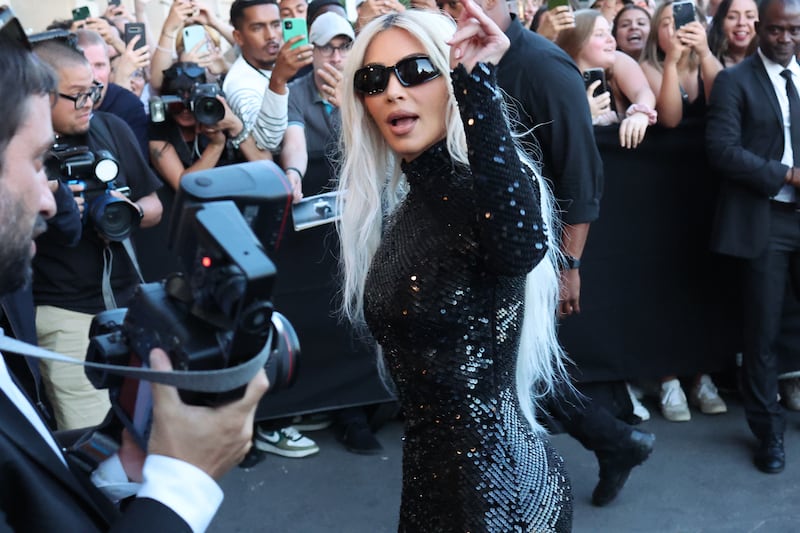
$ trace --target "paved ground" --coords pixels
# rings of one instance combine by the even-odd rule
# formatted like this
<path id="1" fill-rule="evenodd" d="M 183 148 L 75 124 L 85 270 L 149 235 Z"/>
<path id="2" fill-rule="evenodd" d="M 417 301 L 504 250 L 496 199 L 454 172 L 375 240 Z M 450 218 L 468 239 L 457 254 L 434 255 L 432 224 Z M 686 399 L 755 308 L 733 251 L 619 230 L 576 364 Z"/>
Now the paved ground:
<path id="1" fill-rule="evenodd" d="M 656 450 L 648 462 L 636 470 L 618 499 L 606 508 L 594 508 L 588 502 L 598 474 L 595 458 L 567 435 L 555 435 L 552 442 L 564 457 L 574 486 L 574 532 L 641 532 L 645 533 L 754 532 L 775 533 L 800 532 L 800 415 L 791 414 L 786 436 L 787 469 L 780 475 L 764 475 L 751 466 L 750 448 L 753 444 L 737 399 L 727 397 L 730 409 L 728 414 L 710 417 L 694 412 L 691 423 L 671 423 L 664 420 L 653 403 L 646 403 L 654 416 L 641 426 L 657 434 Z M 314 533 L 318 532 L 375 533 L 396 531 L 399 496 L 401 456 L 400 451 L 401 425 L 393 421 L 378 433 L 386 453 L 369 457 L 347 453 L 327 430 L 310 434 L 322 446 L 319 455 L 304 459 L 288 459 L 270 456 L 250 470 L 236 469 L 222 481 L 227 497 L 210 531 L 217 533 L 250 532 Z"/>

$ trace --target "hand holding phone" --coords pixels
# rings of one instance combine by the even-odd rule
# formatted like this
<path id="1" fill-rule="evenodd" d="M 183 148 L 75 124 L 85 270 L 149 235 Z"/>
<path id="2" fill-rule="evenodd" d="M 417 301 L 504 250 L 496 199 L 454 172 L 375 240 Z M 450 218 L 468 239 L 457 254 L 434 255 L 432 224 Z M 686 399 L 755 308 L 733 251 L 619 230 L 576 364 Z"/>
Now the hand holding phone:
<path id="1" fill-rule="evenodd" d="M 198 44 L 202 43 L 202 46 L 197 50 L 197 54 L 203 54 L 208 52 L 208 39 L 205 28 L 201 25 L 191 25 L 183 27 L 183 36 L 184 52 L 192 52 Z"/>
<path id="2" fill-rule="evenodd" d="M 124 40 L 127 47 L 135 36 L 139 36 L 139 39 L 134 46 L 134 50 L 137 50 L 146 45 L 146 40 L 145 27 L 144 23 L 135 22 L 133 23 L 125 23 Z"/>
<path id="3" fill-rule="evenodd" d="M 290 47 L 293 49 L 304 45 L 308 45 L 308 34 L 306 20 L 302 18 L 287 18 L 282 20 L 283 35 L 284 43 L 299 35 L 303 35 L 303 39 L 295 43 Z"/>
<path id="4" fill-rule="evenodd" d="M 592 96 L 596 97 L 604 92 L 608 92 L 604 69 L 600 68 L 592 68 L 582 72 L 586 90 L 596 81 L 600 81 L 600 83 L 593 92 Z"/>

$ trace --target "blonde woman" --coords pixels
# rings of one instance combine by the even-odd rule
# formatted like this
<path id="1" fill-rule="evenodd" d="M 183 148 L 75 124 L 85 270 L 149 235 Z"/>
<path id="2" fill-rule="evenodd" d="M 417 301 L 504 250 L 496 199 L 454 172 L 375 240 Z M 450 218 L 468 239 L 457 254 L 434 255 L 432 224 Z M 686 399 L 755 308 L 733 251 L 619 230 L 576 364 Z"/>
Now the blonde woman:
<path id="1" fill-rule="evenodd" d="M 510 45 L 508 39 L 472 0 L 461 0 L 464 9 L 455 26 L 449 16 L 428 11 L 410 10 L 377 18 L 362 29 L 345 64 L 342 115 L 343 159 L 339 186 L 344 196 L 340 226 L 344 280 L 344 312 L 356 323 L 365 323 L 382 348 L 385 364 L 395 383 L 406 419 L 399 531 L 569 531 L 571 527 L 571 494 L 562 460 L 550 446 L 535 419 L 535 396 L 547 393 L 564 373 L 554 327 L 558 284 L 549 192 L 513 142 L 493 68 Z"/>

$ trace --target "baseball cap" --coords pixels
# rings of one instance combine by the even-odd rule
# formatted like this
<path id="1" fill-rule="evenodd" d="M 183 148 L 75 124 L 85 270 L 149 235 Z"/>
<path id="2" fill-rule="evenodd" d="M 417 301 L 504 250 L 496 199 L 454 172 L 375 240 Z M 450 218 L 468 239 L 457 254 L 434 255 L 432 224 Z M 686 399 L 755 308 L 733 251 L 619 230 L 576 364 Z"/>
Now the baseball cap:
<path id="1" fill-rule="evenodd" d="M 350 22 L 340 15 L 332 12 L 327 12 L 318 16 L 312 25 L 309 34 L 309 41 L 315 45 L 322 46 L 327 44 L 334 38 L 340 35 L 347 36 L 352 40 L 356 37 Z"/>

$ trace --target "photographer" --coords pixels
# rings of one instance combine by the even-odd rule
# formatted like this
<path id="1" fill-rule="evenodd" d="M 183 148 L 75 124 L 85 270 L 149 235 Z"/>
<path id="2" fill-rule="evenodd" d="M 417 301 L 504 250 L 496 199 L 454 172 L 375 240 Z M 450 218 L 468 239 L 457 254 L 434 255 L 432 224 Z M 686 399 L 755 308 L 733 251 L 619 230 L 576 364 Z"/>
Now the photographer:
<path id="1" fill-rule="evenodd" d="M 184 405 L 173 387 L 153 386 L 154 422 L 146 456 L 125 437 L 118 457 L 104 464 L 103 473 L 107 475 L 111 466 L 119 467 L 121 482 L 129 478 L 143 481 L 137 495 L 121 514 L 73 465 L 70 456 L 65 456 L 29 401 L 8 374 L 5 358 L 0 357 L 0 475 L 5 482 L 0 490 L 0 529 L 7 531 L 45 532 L 58 531 L 205 531 L 223 498 L 215 481 L 240 460 L 249 446 L 255 405 L 268 386 L 262 371 L 251 381 L 243 399 L 216 409 Z M 0 296 L 22 287 L 29 278 L 33 239 L 45 229 L 44 219 L 54 215 L 56 207 L 45 178 L 43 161 L 53 142 L 50 110 L 57 87 L 51 71 L 23 46 L 25 36 L 13 17 L 0 31 L 0 112 L 4 118 L 0 134 Z M 170 362 L 161 350 L 151 352 L 151 363 L 154 369 L 169 370 Z"/>
<path id="2" fill-rule="evenodd" d="M 51 40 L 36 44 L 36 54 L 57 71 L 59 96 L 52 110 L 53 127 L 56 132 L 58 153 L 83 147 L 89 151 L 81 157 L 99 156 L 98 151 L 107 151 L 117 160 L 119 173 L 106 193 L 104 184 L 93 176 L 92 168 L 77 172 L 86 165 L 72 165 L 72 172 L 62 168 L 60 179 L 84 182 L 83 232 L 77 247 L 66 247 L 45 235 L 36 242 L 39 252 L 34 262 L 34 297 L 37 308 L 36 325 L 40 345 L 81 360 L 85 357 L 91 320 L 94 315 L 103 310 L 125 305 L 140 281 L 130 246 L 126 250 L 125 239 L 104 234 L 99 229 L 94 208 L 99 203 L 101 207 L 116 202 L 117 222 L 129 220 L 128 230 L 155 225 L 161 219 L 162 207 L 155 192 L 161 184 L 148 167 L 128 126 L 116 116 L 100 112 L 92 113 L 92 106 L 100 92 L 87 59 L 78 51 L 63 43 Z M 98 391 L 87 381 L 80 366 L 50 362 L 41 365 L 45 388 L 53 406 L 58 429 L 72 429 L 98 425 L 104 418 L 109 406 L 107 391 Z M 118 189 L 129 187 L 130 197 L 126 198 Z"/>
<path id="3" fill-rule="evenodd" d="M 222 97 L 216 96 L 218 105 L 212 107 L 212 111 L 224 116 L 213 124 L 207 124 L 215 116 L 205 116 L 206 106 L 200 106 L 201 120 L 198 120 L 198 111 L 192 111 L 192 98 L 193 90 L 197 85 L 206 83 L 205 69 L 195 63 L 179 62 L 164 71 L 164 83 L 162 87 L 162 96 L 180 97 L 181 101 L 165 103 L 164 122 L 151 122 L 149 147 L 151 162 L 156 171 L 173 189 L 177 190 L 182 176 L 187 173 L 216 167 L 236 162 L 235 157 L 227 142 L 228 137 L 234 137 L 243 130 L 242 121 L 235 115 Z"/>

